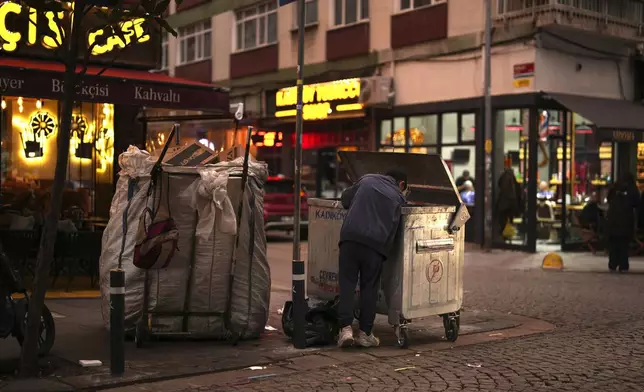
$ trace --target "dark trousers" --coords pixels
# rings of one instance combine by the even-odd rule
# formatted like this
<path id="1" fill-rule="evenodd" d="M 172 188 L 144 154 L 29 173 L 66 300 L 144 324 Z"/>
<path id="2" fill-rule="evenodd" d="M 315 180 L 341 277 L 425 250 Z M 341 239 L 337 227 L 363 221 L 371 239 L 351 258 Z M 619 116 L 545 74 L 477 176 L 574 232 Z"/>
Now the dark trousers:
<path id="1" fill-rule="evenodd" d="M 359 321 L 360 329 L 368 335 L 371 334 L 376 314 L 376 309 L 382 266 L 385 258 L 381 254 L 366 246 L 355 242 L 344 242 L 340 245 L 339 260 L 339 274 L 340 296 L 338 309 L 339 315 L 339 327 L 343 328 L 352 324 L 354 317 L 354 308 L 355 290 L 360 276 L 360 317 Z"/>
<path id="2" fill-rule="evenodd" d="M 614 270 L 618 268 L 621 270 L 626 271 L 629 269 L 629 260 L 630 242 L 628 237 L 616 236 L 611 236 L 609 239 L 608 249 L 609 247 L 609 269 Z"/>

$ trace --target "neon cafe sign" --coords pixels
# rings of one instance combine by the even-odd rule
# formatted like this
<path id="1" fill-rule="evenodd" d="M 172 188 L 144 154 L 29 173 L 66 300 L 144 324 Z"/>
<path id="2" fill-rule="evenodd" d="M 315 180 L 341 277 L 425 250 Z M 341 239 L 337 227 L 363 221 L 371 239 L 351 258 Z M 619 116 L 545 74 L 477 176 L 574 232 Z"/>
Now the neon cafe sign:
<path id="1" fill-rule="evenodd" d="M 65 13 L 49 11 L 44 14 L 45 20 L 40 19 L 36 9 L 7 1 L 0 3 L 0 52 L 15 52 L 21 43 L 30 46 L 40 45 L 46 49 L 53 50 L 59 47 L 62 41 L 63 32 L 60 23 L 65 18 Z M 116 34 L 111 34 L 103 29 L 92 29 L 87 35 L 87 48 L 92 48 L 91 55 L 101 55 L 117 49 L 122 49 L 133 42 L 142 43 L 150 40 L 150 35 L 146 33 L 143 25 L 146 19 L 136 18 L 119 23 L 122 37 Z M 47 35 L 41 33 L 39 38 L 38 30 L 47 29 L 52 33 Z"/>
<path id="2" fill-rule="evenodd" d="M 303 86 L 303 120 L 322 120 L 337 114 L 349 112 L 354 112 L 362 110 L 364 106 L 358 100 L 360 93 L 360 78 L 352 78 Z M 275 114 L 275 117 L 282 118 L 295 117 L 297 112 L 295 108 L 286 108 L 289 107 L 295 107 L 297 103 L 297 87 L 289 87 L 279 90 L 276 94 L 276 105 L 278 109 Z"/>

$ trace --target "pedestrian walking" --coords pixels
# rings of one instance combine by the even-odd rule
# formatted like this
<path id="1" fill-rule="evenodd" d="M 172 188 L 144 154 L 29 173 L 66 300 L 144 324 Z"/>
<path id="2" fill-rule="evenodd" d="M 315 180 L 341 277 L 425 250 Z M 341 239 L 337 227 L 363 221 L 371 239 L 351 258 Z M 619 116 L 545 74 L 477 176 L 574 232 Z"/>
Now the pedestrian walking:
<path id="1" fill-rule="evenodd" d="M 339 248 L 339 277 L 340 295 L 338 312 L 340 332 L 338 342 L 338 347 L 349 347 L 355 343 L 362 347 L 374 347 L 379 345 L 379 339 L 372 334 L 372 330 L 375 318 L 382 266 L 393 246 L 401 216 L 401 207 L 406 202 L 407 186 L 407 175 L 399 171 L 392 170 L 385 175 L 375 174 L 368 174 L 360 178 L 355 184 L 344 191 L 341 197 L 342 206 L 348 211 L 341 229 Z M 360 303 L 359 330 L 355 337 L 352 327 L 354 316 L 354 299 L 358 278 L 360 282 Z"/>
<path id="2" fill-rule="evenodd" d="M 640 198 L 639 192 L 636 186 L 632 173 L 625 173 L 609 192 L 608 196 L 607 231 L 609 238 L 609 270 L 614 271 L 627 272 L 629 268 L 629 254 L 630 244 L 633 238 L 635 232 L 636 214 Z"/>

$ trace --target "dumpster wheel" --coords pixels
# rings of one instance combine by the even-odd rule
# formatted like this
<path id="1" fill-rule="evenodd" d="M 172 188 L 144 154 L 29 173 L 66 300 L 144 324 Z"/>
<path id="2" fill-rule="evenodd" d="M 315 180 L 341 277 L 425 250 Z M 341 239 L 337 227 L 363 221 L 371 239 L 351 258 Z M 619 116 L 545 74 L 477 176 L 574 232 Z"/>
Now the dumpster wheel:
<path id="1" fill-rule="evenodd" d="M 406 325 L 398 325 L 394 327 L 395 333 L 397 340 L 397 346 L 402 349 L 405 349 L 409 347 L 409 336 L 408 329 Z"/>
<path id="2" fill-rule="evenodd" d="M 460 312 L 455 312 L 457 313 L 452 313 L 443 315 L 443 321 L 445 332 L 445 336 L 448 341 L 453 342 L 457 340 L 459 334 L 460 324 Z"/>

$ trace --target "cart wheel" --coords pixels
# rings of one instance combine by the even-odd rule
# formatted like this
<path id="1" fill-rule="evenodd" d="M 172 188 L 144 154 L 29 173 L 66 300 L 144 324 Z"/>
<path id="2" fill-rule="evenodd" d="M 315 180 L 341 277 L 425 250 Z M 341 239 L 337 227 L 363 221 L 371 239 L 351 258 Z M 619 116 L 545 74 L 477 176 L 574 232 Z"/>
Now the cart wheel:
<path id="1" fill-rule="evenodd" d="M 458 319 L 453 318 L 452 319 L 448 319 L 447 324 L 446 322 L 445 334 L 447 340 L 451 342 L 455 342 L 457 340 L 459 332 L 459 324 L 457 320 Z"/>
<path id="2" fill-rule="evenodd" d="M 135 332 L 135 343 L 137 348 L 142 348 L 147 338 L 147 332 L 146 328 L 138 324 L 137 324 Z"/>
<path id="3" fill-rule="evenodd" d="M 402 349 L 404 349 L 408 348 L 409 344 L 409 340 L 408 329 L 404 326 L 396 326 L 395 328 L 395 332 L 397 339 L 397 346 Z"/>

